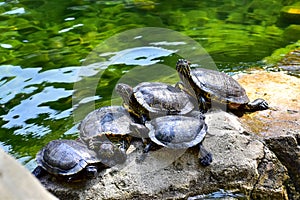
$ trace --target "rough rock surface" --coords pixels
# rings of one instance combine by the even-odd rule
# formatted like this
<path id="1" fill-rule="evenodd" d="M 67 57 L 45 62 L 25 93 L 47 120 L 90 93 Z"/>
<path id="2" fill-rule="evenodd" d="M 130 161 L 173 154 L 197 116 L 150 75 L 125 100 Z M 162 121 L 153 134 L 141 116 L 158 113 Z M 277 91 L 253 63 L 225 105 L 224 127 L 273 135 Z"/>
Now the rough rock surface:
<path id="1" fill-rule="evenodd" d="M 293 75 L 297 77 L 298 76 L 299 78 L 300 74 L 300 49 L 295 49 L 297 50 L 294 50 L 285 55 L 281 61 L 277 64 L 277 66 L 279 69 L 287 71 L 289 75 L 290 74 Z"/>
<path id="2" fill-rule="evenodd" d="M 273 151 L 281 162 L 285 165 L 288 170 L 288 173 L 291 178 L 291 183 L 289 183 L 288 187 L 290 191 L 290 199 L 300 199 L 300 134 L 297 134 L 293 135 L 286 135 L 274 137 L 269 137 L 265 139 L 266 142 L 268 147 Z"/>
<path id="3" fill-rule="evenodd" d="M 300 79 L 293 76 L 288 75 L 284 72 L 250 72 L 252 74 L 240 75 L 238 80 L 245 88 L 250 99 L 258 98 L 259 96 L 264 98 L 269 102 L 271 109 L 244 115 L 241 119 L 242 123 L 248 127 L 253 132 L 258 134 L 264 138 L 269 149 L 274 152 L 280 161 L 288 170 L 292 182 L 288 184 L 288 188 L 293 195 L 289 199 L 300 199 L 300 120 Z"/>
<path id="4" fill-rule="evenodd" d="M 207 114 L 207 121 L 209 128 L 209 133 L 204 142 L 205 147 L 213 153 L 213 161 L 211 165 L 207 167 L 200 166 L 197 159 L 197 148 L 193 148 L 186 150 L 175 150 L 162 149 L 150 152 L 149 156 L 140 164 L 135 161 L 142 153 L 141 143 L 135 143 L 135 148 L 129 155 L 128 161 L 124 165 L 105 170 L 100 173 L 99 177 L 85 183 L 80 183 L 68 184 L 59 182 L 47 175 L 40 180 L 45 187 L 59 198 L 64 199 L 185 199 L 191 196 L 212 192 L 222 189 L 232 189 L 237 190 L 252 199 L 287 199 L 287 193 L 284 184 L 288 177 L 287 170 L 279 161 L 273 153 L 257 138 L 246 131 L 241 125 L 237 117 L 233 115 L 220 111 L 216 111 L 211 113 Z"/>
<path id="5" fill-rule="evenodd" d="M 255 71 L 248 74 L 241 74 L 237 77 L 240 84 L 245 88 L 250 99 L 253 100 L 257 98 L 264 98 L 269 104 L 271 108 L 263 111 L 247 114 L 242 117 L 242 123 L 246 125 L 253 132 L 262 136 L 276 136 L 294 133 L 299 133 L 300 127 L 300 79 L 293 76 L 287 75 L 283 72 L 259 72 Z"/>

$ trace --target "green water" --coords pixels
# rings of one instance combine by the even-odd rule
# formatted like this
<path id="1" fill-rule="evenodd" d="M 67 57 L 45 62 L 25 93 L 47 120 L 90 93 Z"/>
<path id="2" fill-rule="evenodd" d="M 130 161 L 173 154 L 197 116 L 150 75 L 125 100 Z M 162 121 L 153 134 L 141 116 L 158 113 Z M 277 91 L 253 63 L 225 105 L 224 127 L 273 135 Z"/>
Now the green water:
<path id="1" fill-rule="evenodd" d="M 179 57 L 175 48 L 190 48 L 179 37 L 167 44 L 172 38 L 165 35 L 152 35 L 147 32 L 142 32 L 134 38 L 118 37 L 114 40 L 109 39 L 116 35 L 138 28 L 151 27 L 164 28 L 175 31 L 190 38 L 205 49 L 212 58 L 218 69 L 230 73 L 235 73 L 254 66 L 264 67 L 263 58 L 272 54 L 274 50 L 284 47 L 297 41 L 300 36 L 287 33 L 290 23 L 280 15 L 280 11 L 284 6 L 293 5 L 298 1 L 250 0 L 229 0 L 219 1 L 215 0 L 195 1 L 156 1 L 144 0 L 110 1 L 79 0 L 59 1 L 12 0 L 0 3 L 0 147 L 14 156 L 31 171 L 35 166 L 34 157 L 38 150 L 49 141 L 59 138 L 74 138 L 78 137 L 77 126 L 79 121 L 90 111 L 95 108 L 113 103 L 119 104 L 120 100 L 113 91 L 115 84 L 121 80 L 135 83 L 146 80 L 157 80 L 172 83 L 176 82 L 177 78 L 174 68 L 176 61 Z M 130 49 L 124 58 L 120 49 Z M 115 58 L 113 62 L 107 63 L 112 57 L 111 52 L 115 52 Z M 169 67 L 161 71 L 158 64 Z M 194 63 L 200 65 L 209 65 L 211 60 L 206 63 Z M 144 39 L 142 43 L 136 42 L 140 37 Z M 151 43 L 151 48 L 144 48 Z M 93 66 L 93 62 L 99 63 Z M 103 56 L 99 58 L 100 52 Z"/>

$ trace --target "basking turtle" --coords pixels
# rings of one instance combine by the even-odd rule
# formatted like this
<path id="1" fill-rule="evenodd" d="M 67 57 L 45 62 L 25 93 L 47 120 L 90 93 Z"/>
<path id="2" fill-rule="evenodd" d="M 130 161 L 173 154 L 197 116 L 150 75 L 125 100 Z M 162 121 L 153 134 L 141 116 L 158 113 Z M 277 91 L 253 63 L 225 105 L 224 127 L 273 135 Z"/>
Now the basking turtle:
<path id="1" fill-rule="evenodd" d="M 167 148 L 176 149 L 183 149 L 191 147 L 198 145 L 199 149 L 199 156 L 198 154 L 199 162 L 204 166 L 208 166 L 212 161 L 212 154 L 203 147 L 202 142 L 207 132 L 207 125 L 205 122 L 205 118 L 199 111 L 199 115 L 195 117 L 178 115 L 172 115 L 164 116 L 156 118 L 145 124 L 144 128 L 138 127 L 137 128 L 134 124 L 129 127 L 133 130 L 141 132 L 148 132 L 151 142 L 144 148 L 144 153 L 148 153 L 153 143 Z"/>
<path id="2" fill-rule="evenodd" d="M 191 69 L 189 62 L 183 59 L 179 59 L 176 65 L 176 69 L 185 88 L 191 93 L 196 95 L 198 100 L 200 109 L 206 112 L 211 106 L 211 101 L 223 104 L 227 104 L 228 109 L 232 111 L 236 110 L 241 111 L 248 111 L 252 112 L 255 111 L 268 109 L 268 103 L 263 99 L 259 98 L 251 102 L 248 97 L 245 90 L 238 82 L 228 75 L 224 73 L 212 70 L 201 68 Z"/>
<path id="3" fill-rule="evenodd" d="M 40 177 L 43 174 L 47 172 L 53 175 L 65 177 L 69 181 L 75 180 L 81 178 L 92 178 L 96 176 L 101 162 L 94 151 L 88 149 L 85 144 L 74 140 L 53 140 L 43 147 L 37 154 L 36 159 L 38 166 L 33 172 L 36 177 Z"/>
<path id="4" fill-rule="evenodd" d="M 120 106 L 105 106 L 90 113 L 83 119 L 79 126 L 80 134 L 80 138 L 85 142 L 86 142 L 89 148 L 95 150 L 103 163 L 109 166 L 120 164 L 126 161 L 126 151 L 129 146 L 132 139 L 132 135 L 130 135 L 131 132 L 129 128 L 129 124 L 134 123 L 134 120 L 126 109 Z"/>
<path id="5" fill-rule="evenodd" d="M 125 107 L 129 107 L 129 110 L 141 119 L 142 123 L 154 117 L 173 114 L 186 114 L 194 109 L 194 105 L 189 96 L 178 88 L 172 86 L 164 83 L 156 82 L 142 82 L 133 88 L 126 84 L 122 83 L 117 84 L 116 90 L 123 99 Z"/>

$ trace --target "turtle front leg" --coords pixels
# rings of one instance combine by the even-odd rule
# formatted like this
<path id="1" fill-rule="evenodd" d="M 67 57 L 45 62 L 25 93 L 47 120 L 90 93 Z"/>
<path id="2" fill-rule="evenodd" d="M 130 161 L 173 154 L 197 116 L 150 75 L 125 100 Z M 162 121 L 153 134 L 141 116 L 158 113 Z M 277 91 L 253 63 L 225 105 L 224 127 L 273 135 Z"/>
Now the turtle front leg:
<path id="1" fill-rule="evenodd" d="M 206 166 L 210 165 L 210 164 L 212 161 L 212 154 L 206 150 L 202 144 L 201 142 L 199 145 L 199 156 L 198 154 L 199 162 L 200 162 L 202 166 Z"/>
<path id="2" fill-rule="evenodd" d="M 35 177 L 40 178 L 48 173 L 47 172 L 47 171 L 42 168 L 41 166 L 37 166 L 32 172 L 32 173 Z"/>
<path id="3" fill-rule="evenodd" d="M 154 144 L 150 141 L 148 141 L 144 140 L 145 145 L 146 144 L 143 150 L 143 153 L 146 154 L 150 151 L 153 145 Z"/>
<path id="4" fill-rule="evenodd" d="M 265 110 L 269 108 L 269 107 L 268 103 L 263 99 L 259 98 L 255 100 L 247 104 L 246 104 L 244 109 L 247 111 L 254 112 L 254 111 Z"/>
<path id="5" fill-rule="evenodd" d="M 203 96 L 199 96 L 198 98 L 199 110 L 201 113 L 206 113 L 208 111 L 209 107 L 207 103 L 207 102 Z"/>

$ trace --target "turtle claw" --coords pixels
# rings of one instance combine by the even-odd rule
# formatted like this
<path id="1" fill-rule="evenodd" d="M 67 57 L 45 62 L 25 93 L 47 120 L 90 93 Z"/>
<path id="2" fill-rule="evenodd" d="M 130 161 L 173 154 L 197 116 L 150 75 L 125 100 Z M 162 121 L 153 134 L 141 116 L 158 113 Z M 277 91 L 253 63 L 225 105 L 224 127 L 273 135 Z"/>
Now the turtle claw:
<path id="1" fill-rule="evenodd" d="M 199 162 L 200 162 L 202 166 L 207 166 L 211 164 L 212 160 L 212 154 L 205 149 L 201 143 L 199 145 Z"/>
<path id="2" fill-rule="evenodd" d="M 203 157 L 199 158 L 199 160 L 202 166 L 207 166 L 211 164 L 212 160 L 212 155 L 213 154 L 209 153 L 207 154 Z"/>
<path id="3" fill-rule="evenodd" d="M 269 108 L 269 107 L 268 103 L 263 99 L 259 98 L 255 100 L 254 101 L 247 104 L 247 110 L 254 111 L 261 110 L 265 110 Z"/>

